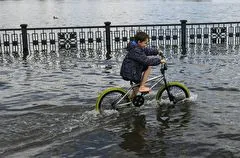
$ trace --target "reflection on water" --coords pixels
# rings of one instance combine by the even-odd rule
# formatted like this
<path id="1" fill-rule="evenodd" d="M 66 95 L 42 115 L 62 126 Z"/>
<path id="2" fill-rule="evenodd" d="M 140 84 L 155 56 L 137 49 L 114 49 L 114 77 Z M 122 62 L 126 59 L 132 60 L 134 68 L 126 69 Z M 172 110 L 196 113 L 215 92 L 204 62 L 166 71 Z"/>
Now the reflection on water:
<path id="1" fill-rule="evenodd" d="M 123 141 L 118 145 L 122 148 L 127 151 L 132 151 L 137 153 L 141 153 L 145 145 L 145 142 L 144 135 L 146 131 L 145 125 L 146 125 L 145 115 L 142 115 L 138 116 L 134 116 L 132 122 L 125 126 L 128 126 L 124 128 L 128 128 L 129 132 L 127 132 L 121 135 L 120 137 L 123 138 Z"/>
<path id="2" fill-rule="evenodd" d="M 165 138 L 168 132 L 176 130 L 176 131 L 180 132 L 182 128 L 187 128 L 190 121 L 191 117 L 189 109 L 192 103 L 188 104 L 183 104 L 176 107 L 171 106 L 167 105 L 163 106 L 159 106 L 156 110 L 156 120 L 151 119 L 151 123 L 149 124 L 147 119 L 148 115 L 140 113 L 136 113 L 131 117 L 127 118 L 125 124 L 122 128 L 125 132 L 119 136 L 124 140 L 118 145 L 123 149 L 128 152 L 134 152 L 140 156 L 147 155 L 153 157 L 159 157 L 160 155 L 164 157 L 169 157 L 166 155 L 169 155 L 168 150 L 169 146 L 167 138 Z M 175 152 L 179 150 L 180 149 L 175 149 Z M 151 114 L 155 113 L 152 110 Z M 178 135 L 182 135 L 179 132 Z M 175 155 L 174 157 L 179 155 Z M 144 111 L 148 109 L 143 110 Z"/>
<path id="3" fill-rule="evenodd" d="M 183 103 L 185 104 L 180 104 L 176 106 L 170 105 L 172 106 L 166 105 L 161 105 L 157 110 L 157 120 L 162 123 L 162 126 L 166 128 L 170 128 L 169 124 L 173 124 L 177 123 L 179 127 L 184 127 L 188 125 L 186 124 L 190 121 L 190 117 L 191 117 L 189 109 L 190 107 L 193 103 Z"/>

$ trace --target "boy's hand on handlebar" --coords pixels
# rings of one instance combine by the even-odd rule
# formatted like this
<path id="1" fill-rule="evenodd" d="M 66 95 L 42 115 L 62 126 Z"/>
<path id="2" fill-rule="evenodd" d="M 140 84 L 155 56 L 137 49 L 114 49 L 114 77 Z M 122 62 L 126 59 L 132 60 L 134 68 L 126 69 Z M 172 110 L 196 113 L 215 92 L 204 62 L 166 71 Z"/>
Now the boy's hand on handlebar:
<path id="1" fill-rule="evenodd" d="M 160 62 L 162 63 L 160 64 L 165 64 L 166 62 L 165 58 L 162 51 L 160 50 L 158 50 L 158 54 L 161 58 Z"/>
<path id="2" fill-rule="evenodd" d="M 162 59 L 160 60 L 161 64 L 165 64 L 166 62 L 166 60 L 164 59 Z"/>

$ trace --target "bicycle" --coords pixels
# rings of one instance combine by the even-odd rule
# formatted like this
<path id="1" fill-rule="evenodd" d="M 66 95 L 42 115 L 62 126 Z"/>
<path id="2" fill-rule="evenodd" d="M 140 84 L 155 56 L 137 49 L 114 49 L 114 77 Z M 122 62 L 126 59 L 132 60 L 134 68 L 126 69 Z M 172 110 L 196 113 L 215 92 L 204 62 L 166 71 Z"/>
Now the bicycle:
<path id="1" fill-rule="evenodd" d="M 126 105 L 130 105 L 132 103 L 134 106 L 139 107 L 143 105 L 145 100 L 144 96 L 149 93 L 141 93 L 133 98 L 130 98 L 130 96 L 131 92 L 134 88 L 139 86 L 139 84 L 134 84 L 134 83 L 130 81 L 130 86 L 127 90 L 121 87 L 111 87 L 106 89 L 101 92 L 97 98 L 95 110 L 101 113 L 105 110 L 119 110 L 119 108 Z M 147 83 L 153 81 L 155 82 L 150 86 L 150 89 L 153 89 L 158 83 L 162 83 L 156 95 L 156 101 L 157 99 L 159 103 L 166 100 L 167 98 L 171 103 L 175 104 L 185 99 L 190 97 L 190 92 L 188 88 L 183 84 L 177 81 L 167 82 L 167 80 L 165 76 L 165 72 L 167 69 L 167 64 L 166 63 L 162 64 L 160 70 L 161 74 L 157 76 L 151 78 L 147 80 Z"/>

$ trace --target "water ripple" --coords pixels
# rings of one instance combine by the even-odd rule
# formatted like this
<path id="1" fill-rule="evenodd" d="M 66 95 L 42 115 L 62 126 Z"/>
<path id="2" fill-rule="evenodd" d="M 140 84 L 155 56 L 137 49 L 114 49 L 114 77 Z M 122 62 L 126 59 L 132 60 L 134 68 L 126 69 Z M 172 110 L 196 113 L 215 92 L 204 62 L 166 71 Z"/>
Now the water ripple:
<path id="1" fill-rule="evenodd" d="M 8 84 L 10 83 L 4 82 L 0 82 L 0 90 L 5 90 L 10 88 L 12 87 Z"/>
<path id="2" fill-rule="evenodd" d="M 220 134 L 215 136 L 216 138 L 221 139 L 228 139 L 238 141 L 240 141 L 240 134 L 236 134 L 238 133 L 234 134 Z"/>
<path id="3" fill-rule="evenodd" d="M 168 80 L 181 81 L 190 88 L 192 98 L 174 106 L 167 105 L 158 105 L 155 99 L 158 87 L 147 98 L 144 106 L 137 108 L 132 107 L 119 112 L 112 110 L 101 115 L 93 110 L 98 92 L 110 86 L 122 86 L 127 89 L 129 82 L 123 81 L 119 75 L 121 60 L 113 58 L 109 61 L 91 59 L 84 60 L 68 56 L 65 61 L 59 61 L 62 57 L 55 59 L 55 63 L 50 61 L 33 61 L 10 63 L 2 65 L 0 87 L 1 91 L 0 116 L 0 134 L 0 156 L 25 157 L 47 157 L 51 155 L 58 157 L 84 157 L 88 156 L 105 157 L 129 155 L 136 157 L 145 155 L 149 157 L 178 157 L 179 155 L 187 157 L 210 157 L 215 155 L 217 151 L 227 146 L 226 152 L 217 155 L 222 156 L 226 153 L 235 156 L 239 155 L 238 115 L 239 95 L 239 70 L 234 68 L 238 66 L 238 62 L 229 63 L 228 60 L 232 60 L 232 56 L 217 54 L 211 56 L 202 54 L 198 55 L 194 54 L 191 58 L 180 59 L 176 57 L 168 58 L 169 68 L 166 75 Z M 151 76 L 159 74 L 159 67 L 154 67 Z"/>
<path id="4" fill-rule="evenodd" d="M 208 90 L 219 91 L 226 91 L 235 92 L 239 92 L 240 90 L 240 89 L 233 87 L 228 87 L 230 88 L 224 87 L 204 87 L 208 89 Z"/>

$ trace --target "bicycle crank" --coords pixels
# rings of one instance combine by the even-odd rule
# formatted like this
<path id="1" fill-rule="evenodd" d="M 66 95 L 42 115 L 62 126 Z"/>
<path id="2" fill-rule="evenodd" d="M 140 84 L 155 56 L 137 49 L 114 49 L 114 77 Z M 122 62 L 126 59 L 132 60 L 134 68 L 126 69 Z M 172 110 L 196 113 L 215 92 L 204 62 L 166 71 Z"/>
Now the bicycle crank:
<path id="1" fill-rule="evenodd" d="M 144 103 L 144 97 L 141 95 L 137 95 L 132 101 L 132 104 L 133 102 L 134 106 L 139 107 L 143 105 Z"/>

